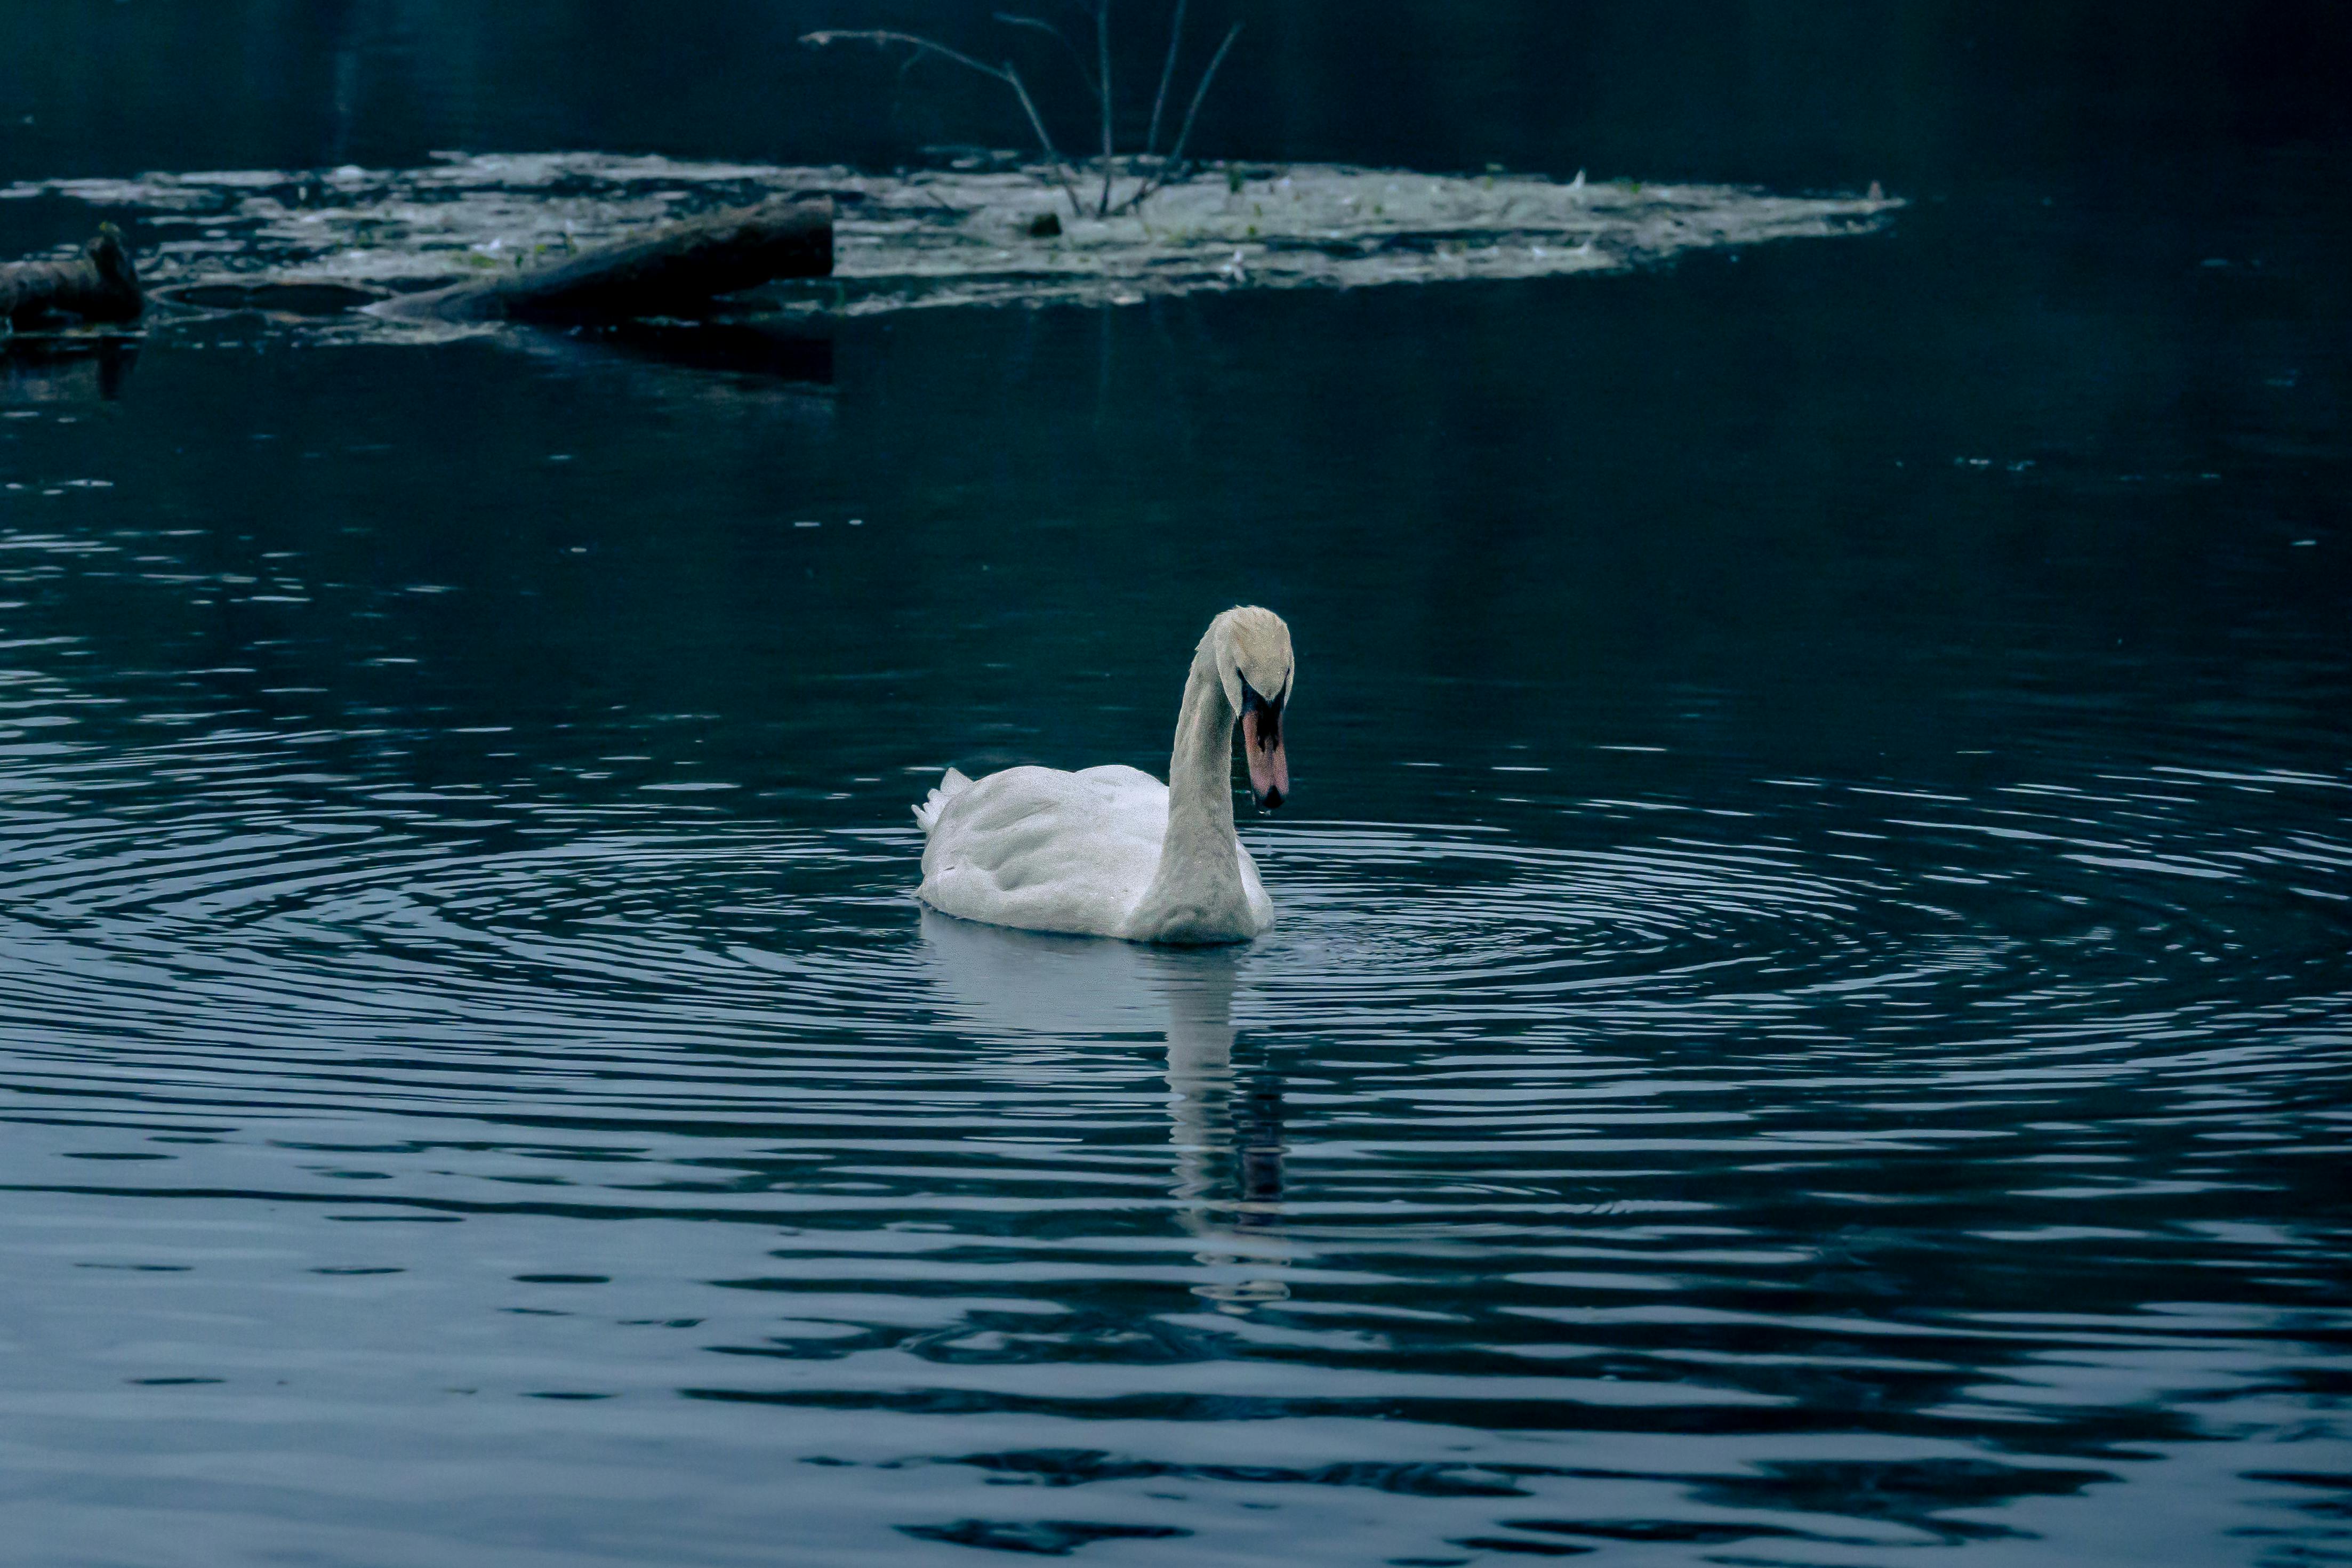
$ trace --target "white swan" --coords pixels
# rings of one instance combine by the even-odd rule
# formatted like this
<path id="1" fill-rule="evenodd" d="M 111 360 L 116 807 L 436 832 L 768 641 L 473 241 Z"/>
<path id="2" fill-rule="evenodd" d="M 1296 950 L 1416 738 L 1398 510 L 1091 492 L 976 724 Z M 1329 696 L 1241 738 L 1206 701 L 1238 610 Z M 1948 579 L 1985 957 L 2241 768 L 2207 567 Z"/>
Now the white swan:
<path id="1" fill-rule="evenodd" d="M 1235 837 L 1231 784 L 1233 733 L 1238 716 L 1253 792 L 1265 808 L 1278 808 L 1289 789 L 1280 720 L 1295 683 L 1289 630 L 1277 615 L 1258 607 L 1238 607 L 1217 616 L 1196 649 L 1180 711 L 1168 786 L 1133 768 L 1113 765 L 1069 772 L 1036 767 L 1013 768 L 975 781 L 952 768 L 913 812 L 928 836 L 918 897 L 945 914 L 1000 925 L 1160 943 L 1207 944 L 1247 940 L 1273 924 L 1273 909 L 1250 856 Z"/>

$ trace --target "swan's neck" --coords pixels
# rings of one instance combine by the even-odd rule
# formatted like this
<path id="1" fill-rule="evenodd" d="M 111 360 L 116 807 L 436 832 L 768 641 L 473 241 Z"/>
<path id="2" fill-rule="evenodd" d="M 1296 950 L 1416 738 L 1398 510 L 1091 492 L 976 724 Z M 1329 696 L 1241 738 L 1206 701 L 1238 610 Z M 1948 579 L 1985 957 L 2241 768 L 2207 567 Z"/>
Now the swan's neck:
<path id="1" fill-rule="evenodd" d="M 1155 878 L 1131 916 L 1129 935 L 1150 940 L 1221 940 L 1249 934 L 1247 896 L 1241 876 L 1232 796 L 1232 738 L 1235 717 L 1219 680 L 1211 649 L 1204 641 L 1188 677 L 1171 762 L 1168 822 Z"/>
<path id="2" fill-rule="evenodd" d="M 1166 877 L 1171 864 L 1210 861 L 1229 868 L 1235 866 L 1237 839 L 1234 819 L 1232 781 L 1232 739 L 1235 717 L 1205 649 L 1190 672 L 1176 731 L 1170 768 L 1170 814 L 1160 873 Z"/>

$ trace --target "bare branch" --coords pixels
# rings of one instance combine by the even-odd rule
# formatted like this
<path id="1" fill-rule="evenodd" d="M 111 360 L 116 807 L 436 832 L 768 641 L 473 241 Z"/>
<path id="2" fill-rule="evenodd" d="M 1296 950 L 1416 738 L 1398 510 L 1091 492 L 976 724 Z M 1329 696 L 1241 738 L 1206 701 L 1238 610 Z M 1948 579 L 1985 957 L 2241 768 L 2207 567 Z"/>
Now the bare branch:
<path id="1" fill-rule="evenodd" d="M 986 75 L 1009 81 L 1008 70 L 989 66 L 976 58 L 919 36 L 887 30 L 824 30 L 803 35 L 799 41 L 812 47 L 823 47 L 837 42 L 868 42 L 879 47 L 902 43 L 920 52 L 933 53 Z"/>
<path id="2" fill-rule="evenodd" d="M 1114 159 L 1111 66 L 1108 36 L 1110 0 L 1096 0 L 1096 27 L 1098 58 L 1097 75 L 1101 89 L 1099 95 L 1103 169 L 1103 183 L 1097 207 L 1097 216 L 1108 217 L 1115 164 Z"/>
<path id="3" fill-rule="evenodd" d="M 919 54 L 932 53 L 1010 85 L 1017 96 L 1047 157 L 1055 178 L 1070 200 L 1075 216 L 1084 210 L 1065 160 L 1059 152 L 1022 80 L 1010 60 L 999 68 L 921 36 L 889 30 L 825 30 L 802 35 L 800 42 L 814 48 L 839 42 L 867 42 L 881 47 L 895 44 L 909 47 Z"/>
<path id="4" fill-rule="evenodd" d="M 1084 55 L 1067 35 L 1049 22 L 1034 17 L 996 11 L 992 18 L 1004 25 L 1044 32 L 1057 41 L 1069 54 L 1087 89 L 1100 103 L 1103 90 L 1088 69 Z"/>
<path id="5" fill-rule="evenodd" d="M 1025 87 L 1011 62 L 1007 61 L 1003 68 L 1004 78 L 1011 83 L 1049 156 L 1056 178 L 1071 204 L 1074 216 L 1082 215 L 1082 204 L 1065 162 L 1055 146 Z"/>
<path id="6" fill-rule="evenodd" d="M 1242 25 L 1236 22 L 1226 35 L 1200 80 L 1171 152 L 1124 205 L 1129 208 L 1137 206 L 1147 197 L 1164 186 L 1171 172 L 1182 163 L 1183 152 L 1205 95 L 1218 69 L 1242 30 Z"/>
<path id="7" fill-rule="evenodd" d="M 1242 30 L 1242 24 L 1236 22 L 1228 32 L 1201 78 L 1170 155 L 1171 163 L 1181 163 L 1196 118 L 1208 89 L 1227 54 Z"/>
<path id="8" fill-rule="evenodd" d="M 1178 59 L 1188 0 L 1176 0 L 1171 24 L 1168 48 L 1150 123 L 1144 152 L 1147 156 L 1156 153 L 1163 111 Z"/>

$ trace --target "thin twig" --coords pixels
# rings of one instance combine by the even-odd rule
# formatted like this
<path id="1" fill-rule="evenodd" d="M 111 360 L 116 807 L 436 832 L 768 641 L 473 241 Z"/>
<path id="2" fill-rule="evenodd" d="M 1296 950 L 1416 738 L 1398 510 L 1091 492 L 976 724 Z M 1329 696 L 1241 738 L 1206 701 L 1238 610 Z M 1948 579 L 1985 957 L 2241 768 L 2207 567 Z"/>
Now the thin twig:
<path id="1" fill-rule="evenodd" d="M 820 47 L 838 42 L 871 42 L 878 47 L 895 43 L 907 44 L 920 52 L 935 53 L 986 75 L 1006 80 L 1007 71 L 988 65 L 970 56 L 919 36 L 890 30 L 822 30 L 801 36 L 800 42 L 810 47 Z"/>
<path id="2" fill-rule="evenodd" d="M 1210 85 L 1231 47 L 1242 31 L 1242 25 L 1236 22 L 1227 33 L 1199 82 L 1175 142 L 1169 156 L 1141 185 L 1125 205 L 1130 209 L 1164 186 L 1171 171 L 1181 165 L 1184 152 L 1196 118 Z"/>
<path id="3" fill-rule="evenodd" d="M 1098 57 L 1097 77 L 1101 89 L 1099 95 L 1103 169 L 1103 185 L 1097 206 L 1097 217 L 1108 217 L 1115 165 L 1114 157 L 1111 65 L 1108 35 L 1110 0 L 1096 0 L 1096 25 Z"/>
<path id="4" fill-rule="evenodd" d="M 879 47 L 903 43 L 920 54 L 931 53 L 1006 83 L 1013 89 L 1050 162 L 1055 176 L 1071 203 L 1075 215 L 1082 214 L 1083 207 L 1066 166 L 1015 68 L 1009 60 L 999 68 L 924 37 L 891 30 L 824 30 L 803 35 L 799 40 L 807 47 L 821 47 L 838 42 L 868 42 Z"/>
<path id="5" fill-rule="evenodd" d="M 1201 78 L 1170 155 L 1170 162 L 1181 164 L 1183 152 L 1206 93 L 1223 60 L 1243 29 L 1238 21 L 1231 27 Z"/>
<path id="6" fill-rule="evenodd" d="M 1083 82 L 1090 94 L 1100 103 L 1103 90 L 1089 71 L 1083 53 L 1067 35 L 1052 24 L 1039 18 L 1001 12 L 992 13 L 992 19 L 1008 26 L 1029 28 L 1045 33 L 1059 42 L 1070 55 Z"/>
<path id="7" fill-rule="evenodd" d="M 1040 115 L 1012 62 L 1007 61 L 1003 68 L 1004 78 L 1012 84 L 1041 141 L 1051 157 L 1055 176 L 1071 204 L 1074 216 L 1083 215 L 1082 203 L 1065 161 L 1054 145 Z"/>
<path id="8" fill-rule="evenodd" d="M 1150 123 L 1144 152 L 1148 156 L 1156 153 L 1163 110 L 1178 59 L 1187 4 L 1189 0 L 1176 0 L 1171 25 L 1168 48 Z"/>

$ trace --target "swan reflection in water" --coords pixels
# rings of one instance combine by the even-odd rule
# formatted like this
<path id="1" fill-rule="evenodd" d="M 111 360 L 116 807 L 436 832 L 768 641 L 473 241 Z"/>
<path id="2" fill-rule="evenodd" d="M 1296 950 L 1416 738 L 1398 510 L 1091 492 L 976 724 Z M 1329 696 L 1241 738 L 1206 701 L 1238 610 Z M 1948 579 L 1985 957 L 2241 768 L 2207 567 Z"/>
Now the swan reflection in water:
<path id="1" fill-rule="evenodd" d="M 982 1042 L 1044 1049 L 1027 1061 L 1066 1073 L 1075 1047 L 1098 1051 L 1109 1040 L 1161 1039 L 1165 1051 L 1165 1104 L 1172 1161 L 1171 1195 L 1177 1221 L 1202 1244 L 1193 1256 L 1208 1274 L 1192 1291 L 1231 1310 L 1289 1296 L 1283 1274 L 1298 1249 L 1281 1232 L 1284 1190 L 1284 1113 L 1281 1080 L 1270 1066 L 1236 1070 L 1234 1000 L 1249 951 L 1236 947 L 1171 949 L 1094 938 L 1047 936 L 968 922 L 925 909 L 920 928 L 945 1009 Z"/>

